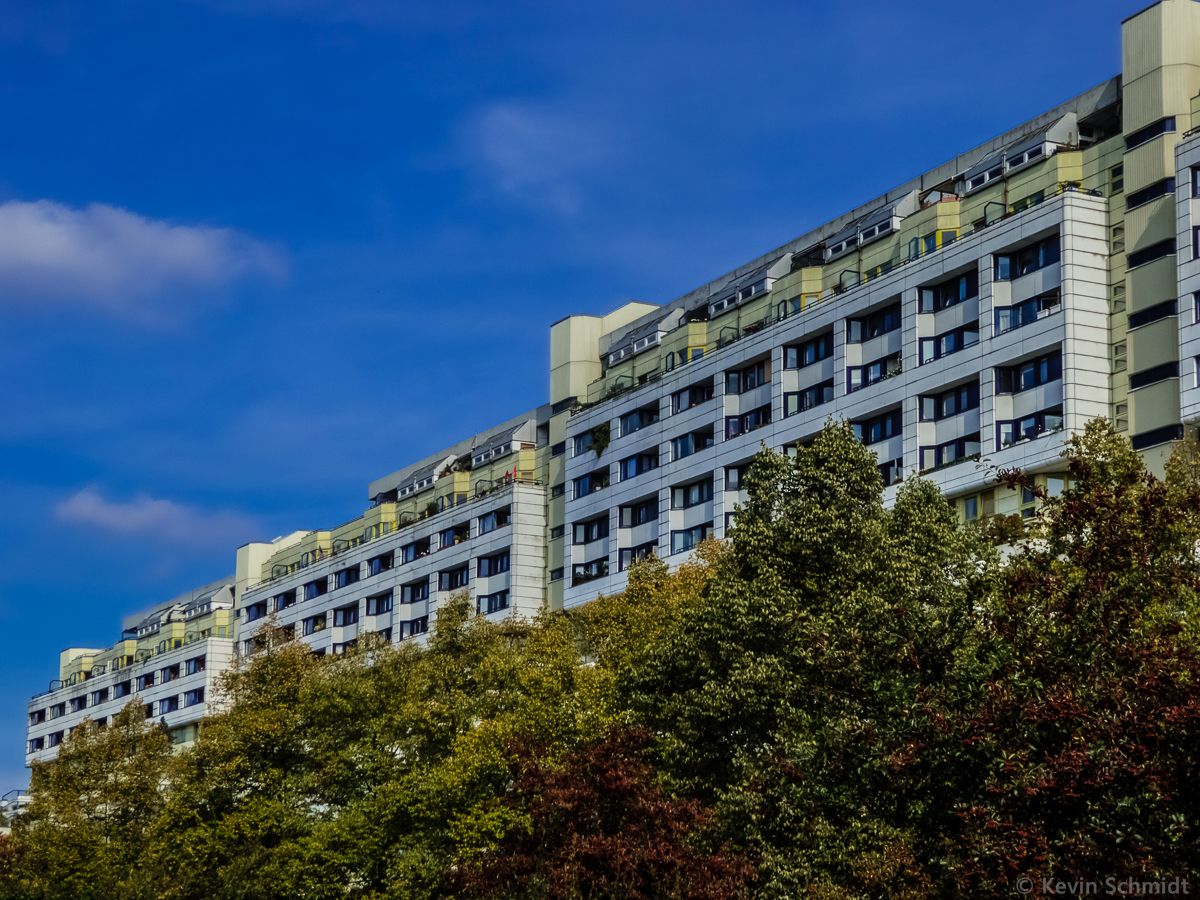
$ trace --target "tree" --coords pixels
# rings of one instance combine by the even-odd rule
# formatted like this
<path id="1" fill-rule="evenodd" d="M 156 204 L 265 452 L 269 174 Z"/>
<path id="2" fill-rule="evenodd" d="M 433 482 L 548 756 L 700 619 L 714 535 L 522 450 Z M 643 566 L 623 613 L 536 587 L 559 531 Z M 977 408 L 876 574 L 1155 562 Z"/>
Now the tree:
<path id="1" fill-rule="evenodd" d="M 686 898 L 693 900 L 725 900 L 739 896 L 754 867 L 747 860 L 723 847 L 712 853 L 696 846 L 700 831 L 711 826 L 711 813 L 695 801 L 668 797 L 654 784 L 652 767 L 642 756 L 652 737 L 645 730 L 614 726 L 603 740 L 590 742 L 565 755 L 558 766 L 546 756 L 546 748 L 525 742 L 510 746 L 511 780 L 504 793 L 489 806 L 511 824 L 495 848 L 459 870 L 459 896 L 495 900 L 536 897 L 551 900 Z"/>

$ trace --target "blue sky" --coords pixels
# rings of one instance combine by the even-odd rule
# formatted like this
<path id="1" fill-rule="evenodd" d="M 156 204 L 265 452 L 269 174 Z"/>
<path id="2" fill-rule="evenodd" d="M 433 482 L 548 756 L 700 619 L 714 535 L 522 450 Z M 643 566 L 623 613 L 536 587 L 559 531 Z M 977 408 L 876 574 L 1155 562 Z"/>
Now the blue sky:
<path id="1" fill-rule="evenodd" d="M 663 303 L 1120 72 L 1119 21 L 1145 4 L 1102 0 L 1002 4 L 632 2 L 597 3 L 321 0 L 40 0 L 35 4 L 0 1 L 0 373 L 7 387 L 0 407 L 0 624 L 7 638 L 0 668 L 0 792 L 23 784 L 24 703 L 53 677 L 64 646 L 108 646 L 119 634 L 119 617 L 232 572 L 238 543 L 346 521 L 363 510 L 367 482 L 546 400 L 549 323 L 571 312 L 604 313 L 630 299 Z"/>

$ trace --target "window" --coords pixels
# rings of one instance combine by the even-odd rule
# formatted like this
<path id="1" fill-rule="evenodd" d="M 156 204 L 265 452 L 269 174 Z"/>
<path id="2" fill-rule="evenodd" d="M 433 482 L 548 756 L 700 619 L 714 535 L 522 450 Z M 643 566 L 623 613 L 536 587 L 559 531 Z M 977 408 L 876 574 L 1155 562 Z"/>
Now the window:
<path id="1" fill-rule="evenodd" d="M 1176 131 L 1175 117 L 1166 117 L 1131 134 L 1126 137 L 1126 151 L 1131 150 L 1165 133 L 1170 133 Z"/>
<path id="2" fill-rule="evenodd" d="M 586 522 L 576 523 L 573 527 L 573 544 L 586 544 L 607 537 L 609 533 L 609 527 L 608 516 L 607 515 Z"/>
<path id="3" fill-rule="evenodd" d="M 430 591 L 430 580 L 427 578 L 402 586 L 401 589 L 401 604 L 410 604 L 428 600 Z"/>
<path id="4" fill-rule="evenodd" d="M 1063 426 L 1062 407 L 1058 406 L 1015 420 L 998 422 L 996 426 L 997 430 L 997 449 L 1000 450 L 1022 441 L 1034 439 L 1043 434 L 1061 431 Z"/>
<path id="5" fill-rule="evenodd" d="M 551 499 L 565 495 L 565 483 L 561 483 L 552 486 L 550 494 Z"/>
<path id="6" fill-rule="evenodd" d="M 888 378 L 901 374 L 903 370 L 902 360 L 900 354 L 896 353 L 875 361 L 864 366 L 847 368 L 847 392 L 853 392 Z"/>
<path id="7" fill-rule="evenodd" d="M 978 383 L 974 382 L 944 392 L 937 395 L 926 395 L 919 398 L 920 421 L 937 421 L 978 407 L 980 402 L 979 388 Z"/>
<path id="8" fill-rule="evenodd" d="M 711 428 L 686 434 L 672 440 L 672 460 L 679 460 L 713 446 L 716 441 Z"/>
<path id="9" fill-rule="evenodd" d="M 353 566 L 334 572 L 335 588 L 342 588 L 359 581 L 360 571 L 358 566 Z"/>
<path id="10" fill-rule="evenodd" d="M 50 709 L 50 718 L 53 719 L 60 717 L 66 714 L 66 706 L 65 702 L 54 705 Z M 148 684 L 153 685 L 153 674 L 148 676 L 150 680 Z"/>
<path id="11" fill-rule="evenodd" d="M 1006 367 L 996 368 L 996 392 L 1000 394 L 1016 394 L 1061 378 L 1061 352 L 1057 350 L 1040 358 Z"/>
<path id="12" fill-rule="evenodd" d="M 886 487 L 901 483 L 903 479 L 903 457 L 880 464 L 878 467 L 884 486 Z"/>
<path id="13" fill-rule="evenodd" d="M 935 285 L 919 289 L 919 311 L 925 313 L 939 311 L 978 296 L 978 272 L 974 270 Z"/>
<path id="14" fill-rule="evenodd" d="M 619 528 L 632 528 L 658 519 L 658 499 L 650 499 L 635 504 L 619 507 Z"/>
<path id="15" fill-rule="evenodd" d="M 1030 208 L 1044 201 L 1045 197 L 1045 190 L 1039 190 L 1011 204 L 1009 208 L 1010 213 L 1018 213 Z"/>
<path id="16" fill-rule="evenodd" d="M 671 414 L 678 414 L 713 399 L 714 395 L 714 388 L 712 382 L 706 382 L 693 385 L 671 394 Z"/>
<path id="17" fill-rule="evenodd" d="M 783 395 L 783 411 L 784 417 L 795 415 L 826 403 L 832 402 L 834 398 L 834 384 L 832 379 L 799 392 L 788 392 Z"/>
<path id="18" fill-rule="evenodd" d="M 1114 372 L 1118 372 L 1126 370 L 1127 366 L 1127 344 L 1123 342 L 1116 344 L 1113 348 L 1113 366 Z"/>
<path id="19" fill-rule="evenodd" d="M 737 466 L 726 467 L 725 472 L 725 490 L 734 491 L 743 490 L 745 479 L 750 469 L 750 462 Z"/>
<path id="20" fill-rule="evenodd" d="M 188 707 L 203 703 L 205 696 L 205 689 L 201 687 L 189 691 L 184 694 L 184 706 Z"/>
<path id="21" fill-rule="evenodd" d="M 109 698 L 109 688 L 105 688 L 91 693 L 88 704 L 90 706 L 96 706 L 108 702 Z"/>
<path id="22" fill-rule="evenodd" d="M 705 539 L 712 537 L 713 526 L 711 522 L 688 529 L 671 531 L 671 553 L 675 554 L 689 551 Z"/>
<path id="23" fill-rule="evenodd" d="M 296 591 L 292 590 L 279 594 L 274 597 L 274 607 L 277 612 L 282 611 L 296 604 Z"/>
<path id="24" fill-rule="evenodd" d="M 304 619 L 302 624 L 304 635 L 311 635 L 319 632 L 325 630 L 327 623 L 327 614 L 320 615 L 311 617 Z"/>
<path id="25" fill-rule="evenodd" d="M 39 737 L 29 740 L 29 753 L 40 751 L 45 749 L 45 737 Z"/>
<path id="26" fill-rule="evenodd" d="M 424 538 L 408 544 L 400 548 L 401 560 L 402 564 L 410 563 L 429 554 L 430 550 L 430 538 Z"/>
<path id="27" fill-rule="evenodd" d="M 564 567 L 561 567 L 550 570 L 549 581 L 558 581 L 563 579 L 565 574 Z"/>
<path id="28" fill-rule="evenodd" d="M 766 362 L 760 362 L 741 369 L 726 372 L 726 394 L 738 394 L 757 388 L 768 382 L 769 378 Z"/>
<path id="29" fill-rule="evenodd" d="M 901 304 L 897 302 L 889 306 L 863 317 L 847 319 L 847 341 L 851 343 L 859 343 L 882 335 L 898 329 L 901 324 Z"/>
<path id="30" fill-rule="evenodd" d="M 1041 269 L 1058 262 L 1060 257 L 1058 236 L 1054 235 L 1037 243 L 1019 250 L 1003 254 L 996 254 L 994 258 L 994 278 L 999 281 L 1008 281 Z"/>
<path id="31" fill-rule="evenodd" d="M 1131 443 L 1134 450 L 1141 450 L 1172 441 L 1182 439 L 1183 435 L 1182 425 L 1176 424 L 1158 428 L 1132 436 Z"/>
<path id="32" fill-rule="evenodd" d="M 428 632 L 428 616 L 423 616 L 412 620 L 407 623 L 404 629 L 407 636 L 414 636 Z"/>
<path id="33" fill-rule="evenodd" d="M 1146 264 L 1176 253 L 1176 239 L 1171 238 L 1130 254 L 1127 258 L 1127 265 L 1129 269 Z M 1194 241 L 1198 229 L 1193 229 Z"/>
<path id="34" fill-rule="evenodd" d="M 481 614 L 490 614 L 507 609 L 509 605 L 509 591 L 505 590 L 477 597 L 477 612 Z"/>
<path id="35" fill-rule="evenodd" d="M 180 664 L 176 664 L 171 666 L 166 667 L 161 670 L 161 683 L 167 683 L 176 680 L 180 677 Z"/>
<path id="36" fill-rule="evenodd" d="M 1125 249 L 1125 230 L 1123 225 L 1113 226 L 1111 233 L 1111 251 L 1113 254 L 1124 253 Z"/>
<path id="37" fill-rule="evenodd" d="M 933 338 L 921 338 L 919 350 L 920 354 L 919 364 L 923 365 L 953 354 L 969 347 L 976 345 L 979 341 L 978 324 L 973 324 L 946 332 Z"/>
<path id="38" fill-rule="evenodd" d="M 45 723 L 46 719 L 46 710 L 42 709 L 29 713 L 29 725 L 36 725 Z"/>
<path id="39" fill-rule="evenodd" d="M 578 499 L 609 487 L 610 482 L 608 469 L 605 468 L 574 479 L 574 498 Z"/>
<path id="40" fill-rule="evenodd" d="M 442 549 L 448 548 L 458 544 L 466 542 L 470 536 L 470 527 L 469 522 L 464 522 L 441 531 L 439 535 L 439 544 Z"/>
<path id="41" fill-rule="evenodd" d="M 185 674 L 190 676 L 204 672 L 206 667 L 206 656 L 202 655 L 185 661 Z"/>
<path id="42" fill-rule="evenodd" d="M 976 432 L 933 447 L 922 447 L 920 451 L 920 464 L 922 472 L 930 471 L 943 468 L 972 459 L 977 459 L 981 451 L 980 433 Z"/>
<path id="43" fill-rule="evenodd" d="M 327 593 L 328 585 L 326 577 L 304 584 L 304 594 L 305 600 L 311 600 Z"/>
<path id="44" fill-rule="evenodd" d="M 1190 171 L 1191 173 L 1191 195 L 1194 199 L 1200 197 L 1200 167 L 1192 167 Z"/>
<path id="45" fill-rule="evenodd" d="M 573 437 L 573 456 L 580 456 L 592 449 L 593 442 L 593 436 L 591 430 L 584 433 Z"/>
<path id="46" fill-rule="evenodd" d="M 371 596 L 366 599 L 366 615 L 372 616 L 380 615 L 391 611 L 393 607 L 393 595 L 391 591 Z"/>
<path id="47" fill-rule="evenodd" d="M 155 675 L 152 671 L 136 678 L 137 690 L 142 691 L 154 686 L 155 684 Z"/>
<path id="48" fill-rule="evenodd" d="M 851 423 L 856 436 L 864 445 L 870 445 L 900 435 L 902 431 L 902 411 L 898 409 L 863 421 Z"/>
<path id="49" fill-rule="evenodd" d="M 633 562 L 644 560 L 657 551 L 657 546 L 658 542 L 655 540 L 630 548 L 623 548 L 619 550 L 618 565 L 618 571 L 623 571 L 629 567 Z"/>
<path id="50" fill-rule="evenodd" d="M 394 553 L 389 552 L 372 558 L 367 561 L 367 565 L 368 577 L 372 577 L 380 574 L 393 568 L 394 560 Z"/>
<path id="51" fill-rule="evenodd" d="M 565 526 L 561 525 L 550 527 L 550 539 L 552 540 L 562 538 L 565 532 Z"/>
<path id="52" fill-rule="evenodd" d="M 466 587 L 469 582 L 469 568 L 466 564 L 453 569 L 439 572 L 438 577 L 440 591 L 450 591 Z"/>
<path id="53" fill-rule="evenodd" d="M 333 623 L 334 627 L 342 627 L 357 624 L 359 617 L 359 607 L 356 602 L 355 604 L 335 609 L 333 612 Z"/>
<path id="54" fill-rule="evenodd" d="M 1114 427 L 1116 431 L 1124 431 L 1128 430 L 1129 424 L 1129 418 L 1128 403 L 1119 403 L 1114 405 Z"/>
<path id="55" fill-rule="evenodd" d="M 178 696 L 161 699 L 159 702 L 159 714 L 161 715 L 178 711 L 180 707 Z"/>
<path id="56" fill-rule="evenodd" d="M 576 564 L 572 566 L 572 587 L 608 575 L 608 559 L 600 559 L 588 563 Z"/>
<path id="57" fill-rule="evenodd" d="M 342 655 L 356 648 L 357 644 L 357 639 L 355 638 L 342 643 L 334 643 L 332 646 L 332 651 L 334 655 Z"/>
<path id="58" fill-rule="evenodd" d="M 792 369 L 805 367 L 833 356 L 833 332 L 827 332 L 798 346 L 784 347 L 784 368 Z"/>
<path id="59" fill-rule="evenodd" d="M 509 571 L 510 561 L 510 551 L 506 550 L 502 552 L 479 558 L 477 573 L 478 577 L 489 577 Z"/>
<path id="60" fill-rule="evenodd" d="M 659 464 L 659 451 L 655 450 L 636 454 L 619 461 L 620 480 L 623 481 L 657 468 Z"/>
<path id="61" fill-rule="evenodd" d="M 635 433 L 642 428 L 659 421 L 659 412 L 657 406 L 647 406 L 623 415 L 619 418 L 619 432 L 622 437 Z"/>
<path id="62" fill-rule="evenodd" d="M 87 696 L 79 696 L 81 697 L 72 698 L 68 701 L 71 712 L 78 712 L 87 708 Z"/>
<path id="63" fill-rule="evenodd" d="M 128 696 L 132 693 L 131 688 L 131 681 L 118 682 L 113 686 L 112 699 L 118 699 Z"/>
<path id="64" fill-rule="evenodd" d="M 1110 195 L 1123 192 L 1123 164 L 1119 164 L 1110 170 Z"/>
<path id="65" fill-rule="evenodd" d="M 1132 209 L 1150 202 L 1163 196 L 1174 193 L 1176 189 L 1175 179 L 1171 177 L 1159 181 L 1147 187 L 1127 195 L 1127 209 Z"/>
<path id="66" fill-rule="evenodd" d="M 551 457 L 556 457 L 565 454 L 566 448 L 566 441 L 555 444 L 551 446 Z"/>
<path id="67" fill-rule="evenodd" d="M 999 334 L 1027 325 L 1060 309 L 1060 291 L 1056 289 L 1015 305 L 995 308 L 995 332 Z"/>
<path id="68" fill-rule="evenodd" d="M 510 508 L 506 507 L 486 514 L 479 518 L 479 534 L 487 534 L 499 528 L 508 526 L 510 522 Z"/>
<path id="69" fill-rule="evenodd" d="M 1129 380 L 1129 389 L 1133 390 L 1171 378 L 1178 377 L 1179 373 L 1178 361 L 1171 361 L 1131 374 Z"/>
<path id="70" fill-rule="evenodd" d="M 1174 299 L 1128 315 L 1128 328 L 1134 329 L 1168 317 L 1177 315 L 1177 303 Z"/>
<path id="71" fill-rule="evenodd" d="M 247 623 L 255 621 L 267 615 L 267 601 L 261 601 L 245 608 L 245 617 Z"/>
<path id="72" fill-rule="evenodd" d="M 713 481 L 709 478 L 690 484 L 672 488 L 672 509 L 685 509 L 713 500 Z"/>
<path id="73" fill-rule="evenodd" d="M 771 404 L 766 404 L 740 416 L 726 417 L 726 439 L 730 439 L 757 429 L 771 423 Z"/>

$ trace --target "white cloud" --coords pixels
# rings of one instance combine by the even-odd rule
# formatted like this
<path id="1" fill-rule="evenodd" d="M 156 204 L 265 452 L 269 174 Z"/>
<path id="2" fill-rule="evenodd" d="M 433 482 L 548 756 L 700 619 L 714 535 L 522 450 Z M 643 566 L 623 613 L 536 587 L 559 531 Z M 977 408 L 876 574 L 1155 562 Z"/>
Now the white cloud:
<path id="1" fill-rule="evenodd" d="M 552 208 L 565 215 L 575 212 L 582 201 L 582 178 L 609 155 L 611 149 L 603 130 L 593 121 L 510 103 L 492 105 L 479 116 L 472 131 L 477 144 L 476 152 L 495 179 L 501 190 L 523 201 Z"/>
<path id="2" fill-rule="evenodd" d="M 197 297 L 221 290 L 248 276 L 283 277 L 287 265 L 281 252 L 234 229 L 182 225 L 151 219 L 108 205 L 94 204 L 79 210 L 48 200 L 33 202 L 12 201 L 0 204 L 0 304 L 37 309 L 58 306 L 88 306 L 146 321 L 170 320 Z"/>
<path id="3" fill-rule="evenodd" d="M 61 521 L 90 526 L 124 537 L 141 537 L 160 544 L 184 544 L 194 546 L 226 545 L 231 549 L 252 538 L 257 529 L 254 519 L 232 511 L 206 512 L 169 500 L 157 499 L 143 494 L 126 503 L 108 501 L 96 487 L 88 487 L 55 506 L 55 515 Z"/>

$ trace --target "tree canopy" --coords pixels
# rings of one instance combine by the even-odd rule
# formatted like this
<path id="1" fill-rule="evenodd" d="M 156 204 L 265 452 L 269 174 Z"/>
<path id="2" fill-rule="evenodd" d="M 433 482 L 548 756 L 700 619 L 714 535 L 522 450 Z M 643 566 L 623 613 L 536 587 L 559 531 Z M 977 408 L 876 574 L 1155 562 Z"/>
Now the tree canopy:
<path id="1" fill-rule="evenodd" d="M 0 898 L 665 898 L 910 898 L 1011 896 L 1018 878 L 1160 880 L 1200 872 L 1200 615 L 1196 548 L 1200 533 L 1200 448 L 1186 444 L 1158 480 L 1123 439 L 1098 420 L 1068 443 L 1066 488 L 1054 497 L 1022 471 L 996 472 L 997 481 L 1039 496 L 1041 510 L 1019 530 L 965 524 L 929 481 L 907 479 L 887 509 L 875 459 L 845 424 L 831 423 L 792 459 L 763 449 L 745 479 L 749 498 L 725 542 L 709 542 L 674 571 L 657 558 L 633 566 L 625 592 L 531 621 L 488 622 L 460 595 L 442 608 L 426 645 L 363 642 L 346 656 L 319 659 L 278 630 L 223 680 L 224 710 L 206 720 L 194 745 L 173 753 L 167 733 L 132 704 L 107 728 L 79 727 L 52 763 L 34 765 L 29 811 L 0 845 Z"/>

